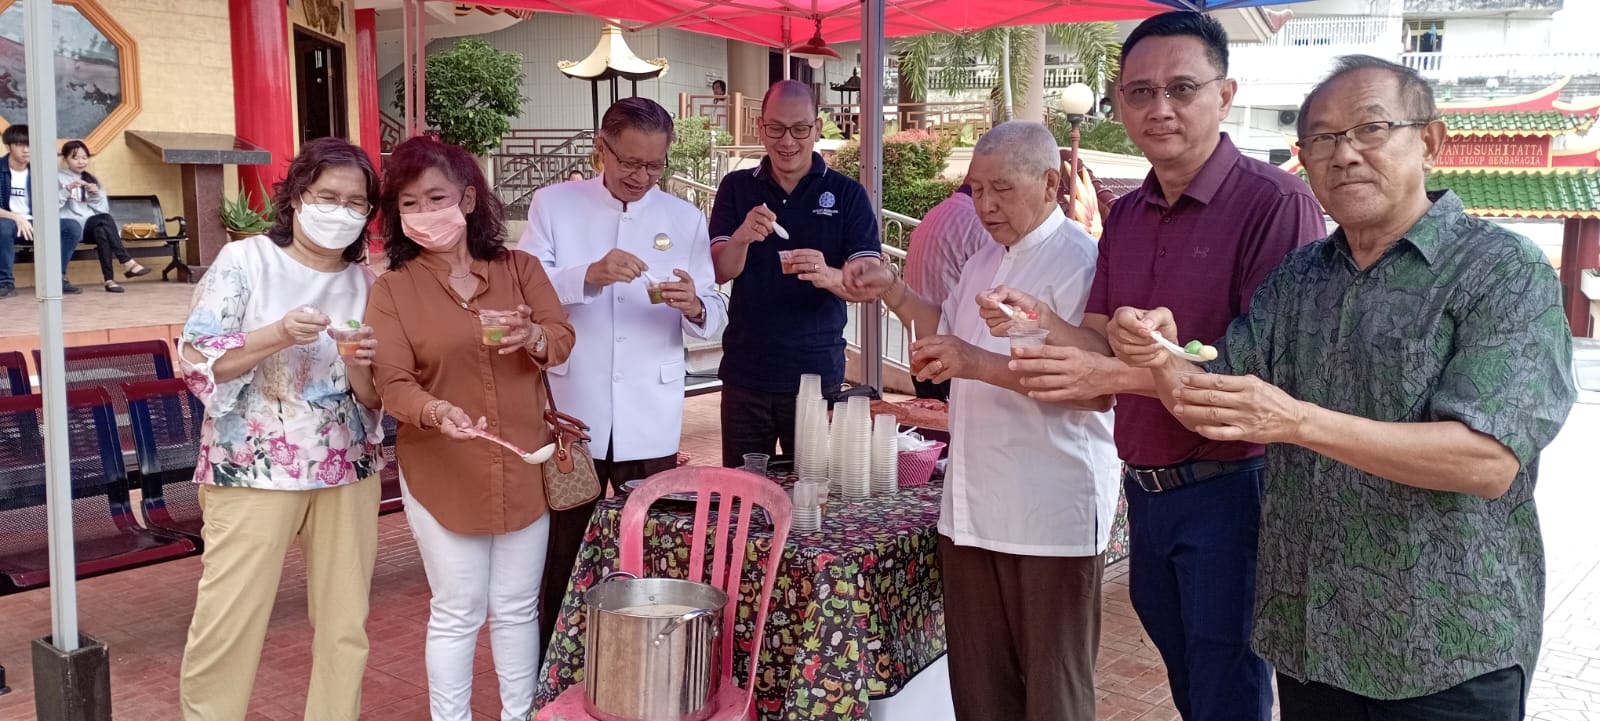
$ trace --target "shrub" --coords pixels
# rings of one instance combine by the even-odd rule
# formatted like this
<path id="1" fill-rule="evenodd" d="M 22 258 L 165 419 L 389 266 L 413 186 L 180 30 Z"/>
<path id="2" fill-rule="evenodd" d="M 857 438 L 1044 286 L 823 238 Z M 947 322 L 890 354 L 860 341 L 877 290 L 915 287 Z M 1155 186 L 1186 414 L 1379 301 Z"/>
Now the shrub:
<path id="1" fill-rule="evenodd" d="M 1142 157 L 1143 153 L 1132 141 L 1122 123 L 1109 120 L 1087 119 L 1080 124 L 1080 136 L 1079 147 L 1083 149 Z M 1070 147 L 1070 123 L 1066 115 L 1058 112 L 1051 112 L 1047 119 L 1047 124 L 1056 138 L 1059 145 L 1064 148 Z"/>
<path id="2" fill-rule="evenodd" d="M 522 54 L 503 51 L 478 38 L 465 38 L 449 50 L 429 54 L 426 63 L 425 123 L 439 130 L 440 141 L 460 146 L 472 154 L 480 156 L 493 150 L 499 145 L 501 136 L 510 129 L 510 119 L 519 115 L 525 98 L 520 94 L 524 72 Z M 404 108 L 404 86 L 396 90 L 395 108 Z"/>
<path id="3" fill-rule="evenodd" d="M 920 219 L 934 206 L 946 199 L 960 187 L 961 181 L 953 179 L 934 179 L 892 183 L 884 182 L 884 208 L 901 214 Z"/>
<path id="4" fill-rule="evenodd" d="M 674 173 L 683 175 L 701 183 L 712 182 L 712 159 L 710 154 L 712 146 L 712 132 L 716 133 L 715 142 L 716 146 L 729 146 L 733 141 L 731 134 L 719 127 L 713 126 L 710 118 L 700 116 L 678 117 L 674 122 L 675 140 L 669 150 L 669 161 Z"/>

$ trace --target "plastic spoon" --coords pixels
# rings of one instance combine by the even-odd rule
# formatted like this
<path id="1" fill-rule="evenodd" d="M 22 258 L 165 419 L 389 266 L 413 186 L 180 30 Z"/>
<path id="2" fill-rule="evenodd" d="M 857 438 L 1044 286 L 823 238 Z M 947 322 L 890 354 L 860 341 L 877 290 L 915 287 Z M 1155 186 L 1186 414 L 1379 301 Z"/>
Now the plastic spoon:
<path id="1" fill-rule="evenodd" d="M 790 239 L 790 236 L 786 229 L 775 220 L 772 223 L 772 231 L 781 239 L 786 240 Z M 763 202 L 762 207 L 766 208 L 767 207 Z"/>
<path id="2" fill-rule="evenodd" d="M 1182 358 L 1196 362 L 1208 362 L 1217 358 L 1217 352 L 1214 347 L 1201 344 L 1198 353 L 1192 353 L 1167 339 L 1158 332 L 1151 330 L 1150 334 L 1157 342 L 1170 352 Z"/>
<path id="3" fill-rule="evenodd" d="M 518 455 L 525 462 L 532 465 L 542 464 L 552 456 L 555 450 L 555 443 L 547 444 L 535 452 L 528 452 L 513 444 L 495 435 L 479 429 L 469 427 L 462 429 L 465 433 L 496 443 L 514 454 Z"/>

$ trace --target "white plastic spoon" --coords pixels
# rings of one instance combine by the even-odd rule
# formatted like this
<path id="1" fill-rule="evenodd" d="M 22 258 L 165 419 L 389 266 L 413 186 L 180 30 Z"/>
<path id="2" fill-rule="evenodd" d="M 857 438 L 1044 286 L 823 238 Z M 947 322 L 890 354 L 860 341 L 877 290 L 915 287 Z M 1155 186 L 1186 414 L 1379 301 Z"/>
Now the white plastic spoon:
<path id="1" fill-rule="evenodd" d="M 1200 354 L 1190 353 L 1180 346 L 1167 339 L 1158 332 L 1150 330 L 1150 335 L 1161 345 L 1170 352 L 1184 359 L 1196 362 L 1206 362 L 1217 359 L 1217 352 L 1214 347 L 1207 345 L 1202 345 Z"/>
<path id="2" fill-rule="evenodd" d="M 790 236 L 786 229 L 774 220 L 772 223 L 772 231 L 779 237 L 784 240 L 790 239 Z M 763 202 L 762 207 L 766 208 L 767 207 Z"/>
<path id="3" fill-rule="evenodd" d="M 535 452 L 528 452 L 513 444 L 495 435 L 479 429 L 469 427 L 462 430 L 469 434 L 497 444 L 520 457 L 525 462 L 532 465 L 542 464 L 552 456 L 555 450 L 555 443 L 547 444 Z"/>

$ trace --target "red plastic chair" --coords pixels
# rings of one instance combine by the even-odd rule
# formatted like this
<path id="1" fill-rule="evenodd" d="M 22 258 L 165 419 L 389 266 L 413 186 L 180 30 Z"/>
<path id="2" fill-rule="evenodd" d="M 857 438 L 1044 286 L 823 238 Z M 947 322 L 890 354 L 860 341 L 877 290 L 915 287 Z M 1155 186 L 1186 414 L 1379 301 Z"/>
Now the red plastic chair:
<path id="1" fill-rule="evenodd" d="M 712 494 L 718 496 L 717 534 L 710 541 L 713 553 L 710 581 L 704 580 L 706 545 L 698 542 L 690 549 L 689 580 L 708 583 L 725 591 L 729 600 L 724 610 L 721 637 L 721 681 L 713 712 L 706 721 L 734 721 L 753 717 L 753 702 L 760 646 L 772 594 L 792 519 L 790 499 L 780 486 L 761 476 L 737 469 L 688 465 L 652 475 L 629 495 L 621 517 L 620 570 L 643 576 L 644 531 L 650 506 L 666 495 L 677 493 L 697 494 L 693 538 L 704 539 L 707 535 Z M 744 569 L 752 505 L 761 507 L 772 520 L 772 553 L 768 556 L 763 573 L 747 679 L 742 690 L 733 680 L 733 648 L 741 577 Z M 536 721 L 595 721 L 585 708 L 585 685 L 578 682 L 537 713 Z M 737 520 L 729 520 L 736 504 L 740 513 Z"/>

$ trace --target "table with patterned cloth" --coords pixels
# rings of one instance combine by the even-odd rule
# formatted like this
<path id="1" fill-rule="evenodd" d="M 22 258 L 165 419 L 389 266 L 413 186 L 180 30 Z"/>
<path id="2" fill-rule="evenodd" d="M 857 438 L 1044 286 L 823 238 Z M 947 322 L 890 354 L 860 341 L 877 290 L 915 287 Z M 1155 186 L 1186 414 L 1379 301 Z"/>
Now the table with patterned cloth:
<path id="1" fill-rule="evenodd" d="M 930 485 L 850 504 L 833 498 L 819 532 L 791 532 L 776 579 L 758 665 L 756 704 L 760 719 L 791 721 L 803 719 L 867 719 L 868 699 L 893 695 L 945 652 L 944 621 L 937 527 L 942 483 L 936 478 Z M 585 615 L 581 594 L 620 565 L 619 530 L 623 497 L 602 500 L 586 533 L 540 676 L 536 705 L 543 705 L 583 678 Z M 646 576 L 686 578 L 694 504 L 663 500 L 653 507 L 645 533 Z M 734 678 L 744 683 L 754 624 L 754 594 L 760 589 L 759 574 L 772 550 L 770 528 L 760 523 L 751 531 L 735 641 Z M 1125 547 L 1126 532 L 1119 513 L 1112 551 Z M 777 477 L 787 485 L 793 477 Z"/>

